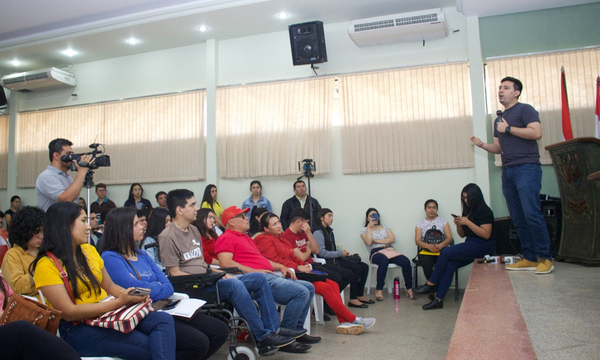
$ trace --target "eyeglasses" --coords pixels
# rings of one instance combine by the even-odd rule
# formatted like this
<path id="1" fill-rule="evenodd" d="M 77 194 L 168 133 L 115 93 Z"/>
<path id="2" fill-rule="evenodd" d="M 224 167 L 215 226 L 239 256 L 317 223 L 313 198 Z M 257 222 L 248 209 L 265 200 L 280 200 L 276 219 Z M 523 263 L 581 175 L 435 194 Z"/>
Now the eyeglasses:
<path id="1" fill-rule="evenodd" d="M 235 218 L 247 219 L 247 215 L 245 213 L 241 213 L 243 214 L 240 214 L 234 217 Z"/>

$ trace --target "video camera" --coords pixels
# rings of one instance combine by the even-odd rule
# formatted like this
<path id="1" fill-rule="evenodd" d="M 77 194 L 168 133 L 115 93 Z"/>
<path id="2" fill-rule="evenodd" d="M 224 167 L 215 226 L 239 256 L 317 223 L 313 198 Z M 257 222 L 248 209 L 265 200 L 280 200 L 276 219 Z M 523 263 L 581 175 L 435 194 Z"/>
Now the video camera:
<path id="1" fill-rule="evenodd" d="M 314 177 L 313 171 L 317 170 L 316 169 L 316 163 L 311 159 L 305 159 L 303 160 L 298 162 L 298 170 L 303 173 L 303 176 L 308 178 L 309 177 Z"/>
<path id="2" fill-rule="evenodd" d="M 77 171 L 77 167 L 75 165 L 72 161 L 75 160 L 79 166 L 89 168 L 93 170 L 102 167 L 110 167 L 110 158 L 108 155 L 104 155 L 96 156 L 99 154 L 104 154 L 104 145 L 95 143 L 89 145 L 89 149 L 90 148 L 94 150 L 90 152 L 84 153 L 71 154 L 63 155 L 60 160 L 63 162 L 71 162 L 71 171 Z M 79 159 L 84 155 L 92 155 L 90 162 L 82 161 Z M 99 145 L 103 147 L 103 150 L 98 150 Z"/>

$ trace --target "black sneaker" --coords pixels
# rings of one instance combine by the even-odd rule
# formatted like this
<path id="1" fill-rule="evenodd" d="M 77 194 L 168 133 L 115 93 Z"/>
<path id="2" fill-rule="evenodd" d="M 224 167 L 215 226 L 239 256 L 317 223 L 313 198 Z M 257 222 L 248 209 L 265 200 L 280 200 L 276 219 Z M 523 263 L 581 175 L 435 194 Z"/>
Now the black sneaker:
<path id="1" fill-rule="evenodd" d="M 293 337 L 282 336 L 274 333 L 271 333 L 267 335 L 267 337 L 262 341 L 261 342 L 261 347 L 267 347 L 267 346 L 275 348 L 280 348 L 284 346 L 288 345 L 294 342 L 295 338 Z"/>
<path id="2" fill-rule="evenodd" d="M 310 344 L 317 343 L 321 341 L 321 337 L 317 336 L 311 336 L 307 334 L 305 334 L 295 340 L 298 342 L 306 344 Z"/>
<path id="3" fill-rule="evenodd" d="M 309 345 L 300 343 L 296 341 L 292 343 L 283 347 L 279 348 L 279 351 L 287 352 L 292 353 L 303 353 L 309 350 L 312 347 Z"/>
<path id="4" fill-rule="evenodd" d="M 277 334 L 286 337 L 290 337 L 297 338 L 307 333 L 306 329 L 291 329 L 283 327 L 280 327 L 280 328 Z"/>

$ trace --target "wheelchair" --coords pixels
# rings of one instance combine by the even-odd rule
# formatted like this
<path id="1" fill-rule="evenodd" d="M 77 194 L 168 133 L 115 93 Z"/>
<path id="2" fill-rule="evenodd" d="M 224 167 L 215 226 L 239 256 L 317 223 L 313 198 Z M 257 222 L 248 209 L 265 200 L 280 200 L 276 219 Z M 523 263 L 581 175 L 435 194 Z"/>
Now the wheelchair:
<path id="1" fill-rule="evenodd" d="M 190 297 L 208 301 L 200 310 L 203 313 L 220 319 L 228 324 L 230 331 L 230 339 L 228 347 L 229 356 L 227 360 L 256 360 L 255 354 L 266 356 L 274 354 L 278 349 L 271 346 L 259 347 L 254 336 L 245 319 L 236 314 L 231 304 L 220 299 L 218 288 L 218 280 L 223 277 L 226 273 L 243 273 L 237 268 L 220 269 L 224 272 L 214 272 L 209 267 L 205 274 L 179 276 L 169 277 L 175 292 L 184 293 Z M 249 339 L 252 345 L 252 349 L 245 346 L 237 346 L 237 334 L 246 330 L 249 335 Z"/>

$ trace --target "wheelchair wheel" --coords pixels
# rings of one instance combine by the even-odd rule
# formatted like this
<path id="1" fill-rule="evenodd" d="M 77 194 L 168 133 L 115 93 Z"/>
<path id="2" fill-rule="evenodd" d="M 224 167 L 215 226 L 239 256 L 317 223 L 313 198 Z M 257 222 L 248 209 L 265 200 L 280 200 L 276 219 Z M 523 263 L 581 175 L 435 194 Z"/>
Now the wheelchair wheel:
<path id="1" fill-rule="evenodd" d="M 231 354 L 228 356 L 227 360 L 255 360 L 256 358 L 254 352 L 250 349 L 246 347 L 242 346 L 238 346 L 237 348 L 236 346 L 237 355 L 234 359 Z"/>

